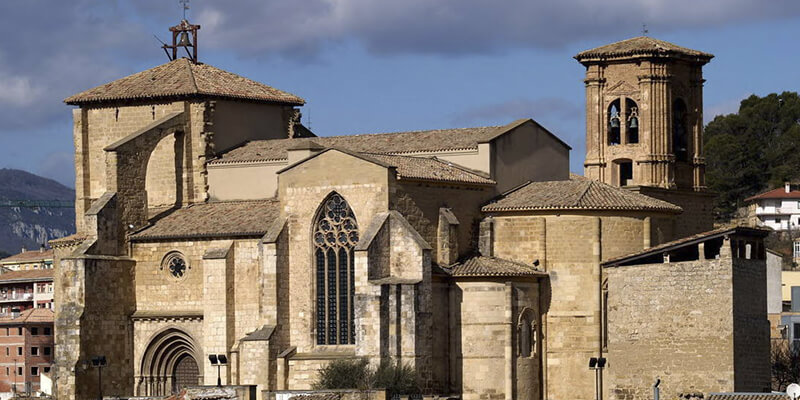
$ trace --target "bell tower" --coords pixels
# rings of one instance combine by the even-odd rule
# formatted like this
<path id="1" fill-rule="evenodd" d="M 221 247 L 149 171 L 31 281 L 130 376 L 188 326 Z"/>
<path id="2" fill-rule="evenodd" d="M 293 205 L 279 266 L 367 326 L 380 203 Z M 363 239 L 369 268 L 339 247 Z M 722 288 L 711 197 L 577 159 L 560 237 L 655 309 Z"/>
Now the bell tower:
<path id="1" fill-rule="evenodd" d="M 586 153 L 584 174 L 588 178 L 616 186 L 624 187 L 671 202 L 684 208 L 684 215 L 702 213 L 710 221 L 712 196 L 706 190 L 702 131 L 703 127 L 703 86 L 702 67 L 712 59 L 713 55 L 645 36 L 640 36 L 581 52 L 574 57 L 586 67 Z M 711 228 L 711 221 L 701 226 Z M 700 226 L 689 231 L 702 230 Z"/>

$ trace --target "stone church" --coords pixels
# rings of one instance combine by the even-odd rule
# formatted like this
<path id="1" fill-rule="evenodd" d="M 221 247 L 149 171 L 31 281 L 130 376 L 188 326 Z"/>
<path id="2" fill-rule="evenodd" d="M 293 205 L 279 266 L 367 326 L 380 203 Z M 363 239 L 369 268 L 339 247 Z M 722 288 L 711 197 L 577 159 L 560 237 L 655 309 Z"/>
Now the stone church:
<path id="1" fill-rule="evenodd" d="M 766 299 L 759 296 L 764 281 L 762 231 L 747 229 L 712 230 L 711 195 L 705 188 L 702 140 L 702 68 L 713 56 L 648 37 L 637 37 L 579 53 L 575 58 L 586 67 L 586 176 L 569 175 L 569 145 L 528 117 L 500 126 L 319 137 L 299 121 L 303 98 L 197 61 L 197 26 L 184 21 L 173 28 L 170 62 L 74 95 L 64 101 L 73 108 L 78 234 L 51 242 L 56 252 L 56 389 L 60 400 L 97 398 L 97 374 L 89 360 L 103 354 L 103 394 L 123 396 L 166 396 L 186 386 L 217 384 L 217 367 L 208 363 L 209 355 L 226 355 L 228 362 L 219 369 L 223 385 L 253 386 L 260 397 L 274 391 L 311 389 L 320 368 L 335 359 L 364 357 L 373 362 L 394 360 L 414 367 L 426 394 L 458 395 L 466 399 L 646 399 L 652 379 L 660 375 L 672 395 L 684 392 L 760 391 L 769 385 L 769 371 L 761 353 L 767 336 Z M 647 329 L 662 303 L 670 312 L 656 329 Z M 606 374 L 587 366 L 591 357 L 607 358 Z M 179 47 L 187 48 L 188 59 L 176 56 Z M 680 326 L 696 316 L 696 325 Z"/>

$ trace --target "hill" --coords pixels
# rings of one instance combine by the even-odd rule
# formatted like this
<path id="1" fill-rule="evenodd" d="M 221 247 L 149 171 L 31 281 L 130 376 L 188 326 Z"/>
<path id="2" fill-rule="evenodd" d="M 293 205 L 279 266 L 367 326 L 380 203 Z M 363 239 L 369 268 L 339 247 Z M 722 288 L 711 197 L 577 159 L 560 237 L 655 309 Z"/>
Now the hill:
<path id="1" fill-rule="evenodd" d="M 30 249 L 35 249 L 50 240 L 74 233 L 75 229 L 74 223 L 75 219 L 74 208 L 48 208 L 0 207 L 0 252 L 16 254 L 24 247 Z M 53 180 L 38 176 L 24 171 L 12 169 L 0 169 L 0 200 L 75 200 L 75 191 Z"/>

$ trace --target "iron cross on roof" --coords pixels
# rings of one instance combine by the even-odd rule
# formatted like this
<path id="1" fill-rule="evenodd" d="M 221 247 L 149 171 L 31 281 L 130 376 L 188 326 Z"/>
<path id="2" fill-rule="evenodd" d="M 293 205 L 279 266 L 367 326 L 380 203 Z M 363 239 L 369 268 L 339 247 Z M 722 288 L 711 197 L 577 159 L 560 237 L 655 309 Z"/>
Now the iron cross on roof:
<path id="1" fill-rule="evenodd" d="M 189 0 L 179 0 L 179 2 L 182 6 L 183 12 L 183 20 L 187 19 L 186 18 L 186 13 L 188 9 L 189 11 Z"/>

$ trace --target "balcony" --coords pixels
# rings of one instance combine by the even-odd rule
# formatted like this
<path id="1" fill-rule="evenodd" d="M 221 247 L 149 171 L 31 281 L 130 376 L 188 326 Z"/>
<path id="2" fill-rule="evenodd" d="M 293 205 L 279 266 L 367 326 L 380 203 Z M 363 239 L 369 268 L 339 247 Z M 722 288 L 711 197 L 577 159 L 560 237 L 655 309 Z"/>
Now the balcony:
<path id="1" fill-rule="evenodd" d="M 796 208 L 790 208 L 770 207 L 765 208 L 756 208 L 755 215 L 784 215 L 788 216 L 791 215 L 800 214 L 800 210 Z"/>
<path id="2" fill-rule="evenodd" d="M 16 302 L 33 301 L 33 297 L 34 297 L 33 293 L 21 293 L 15 294 L 8 293 L 4 294 L 0 294 L 0 303 Z"/>

